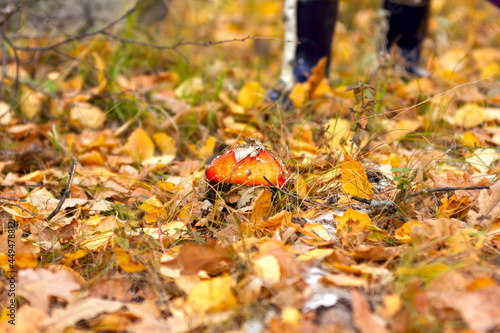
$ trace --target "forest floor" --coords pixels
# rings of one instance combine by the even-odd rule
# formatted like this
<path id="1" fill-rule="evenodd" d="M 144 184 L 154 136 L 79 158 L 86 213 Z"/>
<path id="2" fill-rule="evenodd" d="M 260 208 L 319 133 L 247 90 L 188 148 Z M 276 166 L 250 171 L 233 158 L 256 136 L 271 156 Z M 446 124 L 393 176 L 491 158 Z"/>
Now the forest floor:
<path id="1" fill-rule="evenodd" d="M 128 6 L 121 21 L 72 37 L 54 29 L 46 33 L 21 26 L 17 31 L 9 30 L 7 9 L 2 12 L 2 35 L 0 192 L 0 330 L 7 332 L 362 332 L 500 332 L 500 10 L 488 2 L 432 0 L 432 16 L 422 53 L 423 66 L 431 73 L 431 78 L 415 79 L 405 77 L 396 49 L 389 59 L 378 52 L 384 29 L 380 0 L 341 1 L 329 78 L 320 71 L 303 84 L 296 84 L 291 93 L 292 111 L 266 99 L 266 93 L 279 78 L 282 46 L 281 2 L 261 0 L 233 2 L 173 1 L 167 17 L 153 24 L 140 23 L 142 9 Z M 209 158 L 245 141 L 249 157 L 269 151 L 286 169 L 282 186 L 221 186 L 206 179 Z M 247 173 L 264 178 L 257 167 Z"/>

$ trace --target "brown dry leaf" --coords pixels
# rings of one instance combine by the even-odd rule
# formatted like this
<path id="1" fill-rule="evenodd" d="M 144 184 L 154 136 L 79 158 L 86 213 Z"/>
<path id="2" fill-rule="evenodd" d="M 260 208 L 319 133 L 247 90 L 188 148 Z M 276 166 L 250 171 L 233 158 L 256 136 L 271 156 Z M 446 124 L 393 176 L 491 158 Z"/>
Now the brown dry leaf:
<path id="1" fill-rule="evenodd" d="M 127 303 L 110 300 L 106 300 L 94 298 L 84 298 L 71 303 L 65 308 L 60 308 L 56 309 L 52 312 L 50 317 L 47 317 L 42 323 L 43 331 L 50 333 L 66 332 L 70 327 L 74 327 L 77 323 L 83 320 L 88 320 L 96 317 L 104 313 L 114 313 L 127 306 Z"/>
<path id="2" fill-rule="evenodd" d="M 236 306 L 238 302 L 232 292 L 235 282 L 230 276 L 221 276 L 206 281 L 202 281 L 193 287 L 193 288 L 187 297 L 186 304 L 194 311 L 199 313 L 214 312 L 226 310 Z"/>
<path id="3" fill-rule="evenodd" d="M 30 268 L 28 269 L 19 270 L 19 282 L 17 286 L 19 295 L 27 299 L 31 306 L 38 308 L 46 312 L 49 310 L 49 296 L 55 296 L 61 298 L 69 302 L 74 299 L 73 292 L 80 289 L 82 285 L 81 281 L 75 279 L 75 275 L 65 269 L 54 272 L 47 269 L 39 269 L 35 270 Z"/>
<path id="4" fill-rule="evenodd" d="M 478 225 L 484 228 L 486 228 L 500 218 L 500 182 L 498 182 L 489 189 L 481 190 L 478 199 L 478 212 L 470 211 L 468 215 L 468 223 L 472 225 Z"/>
<path id="5" fill-rule="evenodd" d="M 227 249 L 215 247 L 213 243 L 207 242 L 207 246 L 191 243 L 187 243 L 181 246 L 178 256 L 176 258 L 161 264 L 164 266 L 169 267 L 172 269 L 180 268 L 183 275 L 194 275 L 203 270 L 210 274 L 223 271 L 229 267 L 233 262 L 232 256 Z"/>
<path id="6" fill-rule="evenodd" d="M 373 315 L 370 311 L 370 307 L 368 303 L 363 296 L 359 291 L 355 289 L 351 291 L 352 303 L 353 315 L 354 323 L 361 333 L 385 333 L 389 331 L 379 321 L 375 319 Z"/>
<path id="7" fill-rule="evenodd" d="M 239 105 L 246 109 L 254 108 L 258 103 L 262 101 L 265 94 L 261 86 L 258 82 L 247 82 L 241 89 L 238 93 L 237 100 Z"/>
<path id="8" fill-rule="evenodd" d="M 252 205 L 253 209 L 250 217 L 250 221 L 256 225 L 264 221 L 266 221 L 272 209 L 272 198 L 273 192 L 267 189 L 260 192 Z"/>
<path id="9" fill-rule="evenodd" d="M 366 199 L 371 199 L 373 193 L 372 186 L 369 182 L 365 171 L 362 165 L 358 162 L 353 159 L 344 151 L 344 162 L 340 166 L 342 171 L 340 180 L 341 182 L 343 191 L 348 194 Z"/>
<path id="10" fill-rule="evenodd" d="M 4 232 L 0 237 L 0 254 L 8 254 L 11 248 L 15 254 L 27 254 L 38 255 L 40 252 L 40 247 L 32 242 L 27 240 L 23 240 L 22 237 L 23 229 L 16 229 L 13 233 L 9 232 Z M 36 256 L 34 256 L 35 260 L 36 262 Z"/>
<path id="11" fill-rule="evenodd" d="M 127 142 L 123 149 L 125 151 L 135 159 L 141 161 L 145 160 L 153 156 L 154 154 L 155 147 L 153 142 L 148 135 L 145 130 L 141 128 L 138 128 L 128 137 Z"/>
<path id="12" fill-rule="evenodd" d="M 468 173 L 464 173 L 461 178 L 449 170 L 446 174 L 446 179 L 444 179 L 432 171 L 429 172 L 429 178 L 434 182 L 434 188 L 447 187 L 467 187 L 480 185 L 482 184 L 476 184 Z M 472 200 L 475 200 L 479 195 L 478 191 L 470 190 L 457 190 L 456 193 L 457 198 L 468 197 Z"/>
<path id="13" fill-rule="evenodd" d="M 119 248 L 116 248 L 113 250 L 117 258 L 118 263 L 121 269 L 126 272 L 129 273 L 133 273 L 142 271 L 146 269 L 147 268 L 143 265 L 134 261 L 129 254 L 125 251 Z"/>
<path id="14" fill-rule="evenodd" d="M 483 288 L 473 292 L 452 292 L 432 293 L 431 296 L 435 303 L 444 307 L 454 309 L 460 313 L 462 317 L 468 325 L 470 329 L 477 333 L 483 333 L 492 332 L 500 326 L 500 287 L 498 285 L 488 288 Z"/>
<path id="15" fill-rule="evenodd" d="M 77 103 L 71 108 L 70 113 L 70 118 L 71 122 L 77 126 L 82 127 L 88 127 L 93 129 L 97 129 L 102 127 L 106 119 L 106 114 L 99 108 L 91 104 L 81 102 L 83 103 Z"/>

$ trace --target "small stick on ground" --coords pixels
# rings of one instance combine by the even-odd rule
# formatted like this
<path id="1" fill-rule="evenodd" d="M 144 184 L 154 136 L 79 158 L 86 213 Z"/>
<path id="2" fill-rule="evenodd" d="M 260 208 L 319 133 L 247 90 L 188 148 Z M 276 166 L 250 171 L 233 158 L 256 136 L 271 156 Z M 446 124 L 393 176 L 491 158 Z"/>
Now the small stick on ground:
<path id="1" fill-rule="evenodd" d="M 416 193 L 415 193 L 408 195 L 408 198 L 412 198 L 421 195 L 429 193 L 438 192 L 449 192 L 457 190 L 477 190 L 488 189 L 492 186 L 470 186 L 468 187 L 446 187 L 429 189 L 425 189 Z"/>
<path id="2" fill-rule="evenodd" d="M 71 190 L 70 190 L 72 183 L 76 167 L 77 161 L 77 159 L 73 157 L 73 160 L 66 189 L 65 190 L 57 206 L 51 213 L 47 218 L 46 220 L 49 221 L 59 212 L 66 199 L 70 196 Z"/>
<path id="3" fill-rule="evenodd" d="M 13 203 L 1 200 L 0 199 L 0 204 L 4 204 L 14 206 L 28 213 L 34 217 L 35 218 L 36 218 L 36 214 L 27 209 L 23 207 L 18 204 Z"/>

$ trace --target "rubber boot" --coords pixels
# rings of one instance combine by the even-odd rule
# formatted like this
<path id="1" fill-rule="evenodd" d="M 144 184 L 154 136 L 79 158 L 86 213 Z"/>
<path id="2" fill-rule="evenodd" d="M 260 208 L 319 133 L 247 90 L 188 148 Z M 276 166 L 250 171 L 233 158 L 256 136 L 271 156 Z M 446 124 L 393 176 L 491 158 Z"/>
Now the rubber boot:
<path id="1" fill-rule="evenodd" d="M 389 13 L 388 21 L 389 25 L 389 29 L 387 33 L 387 48 L 388 52 L 395 42 L 401 50 L 401 54 L 405 59 L 405 69 L 410 75 L 418 77 L 427 77 L 431 75 L 423 68 L 419 65 L 421 45 L 426 35 L 430 11 L 430 0 L 412 0 L 404 1 L 384 0 L 384 7 Z"/>
<path id="2" fill-rule="evenodd" d="M 303 82 L 307 81 L 312 69 L 322 57 L 326 56 L 328 60 L 325 73 L 328 77 L 332 40 L 338 11 L 338 0 L 299 0 L 297 4 L 297 35 L 299 44 L 297 46 L 295 60 L 296 58 L 296 64 L 294 68 L 294 77 L 299 82 Z"/>

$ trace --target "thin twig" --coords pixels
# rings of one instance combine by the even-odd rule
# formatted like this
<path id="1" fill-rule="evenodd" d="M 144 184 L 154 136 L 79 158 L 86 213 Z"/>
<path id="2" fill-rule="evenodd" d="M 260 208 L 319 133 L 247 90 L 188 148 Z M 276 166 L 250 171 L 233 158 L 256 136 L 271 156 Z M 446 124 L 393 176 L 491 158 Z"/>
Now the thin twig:
<path id="1" fill-rule="evenodd" d="M 26 202 L 26 200 L 22 199 L 15 198 L 11 197 L 8 197 L 0 196 L 0 199 L 12 200 L 13 201 Z"/>
<path id="2" fill-rule="evenodd" d="M 73 160 L 66 189 L 65 190 L 57 206 L 47 218 L 46 220 L 49 221 L 59 212 L 66 199 L 70 196 L 71 190 L 70 190 L 72 183 L 76 167 L 77 161 L 78 160 L 74 157 L 73 156 Z"/>
<path id="3" fill-rule="evenodd" d="M 0 204 L 5 204 L 9 205 L 14 206 L 28 213 L 34 217 L 35 218 L 36 218 L 36 214 L 23 207 L 18 204 L 13 203 L 6 201 L 0 200 Z"/>
<path id="4" fill-rule="evenodd" d="M 2 38 L 9 46 L 12 49 L 14 56 L 16 68 L 15 77 L 14 92 L 12 95 L 9 107 L 9 110 L 0 115 L 0 120 L 7 114 L 11 112 L 16 101 L 17 96 L 19 88 L 19 74 L 20 62 L 16 47 L 7 36 L 5 32 L 5 25 L 10 17 L 20 6 L 19 4 L 15 9 L 11 9 L 6 15 L 0 24 L 0 34 Z"/>
<path id="5" fill-rule="evenodd" d="M 101 34 L 129 16 L 136 10 L 140 1 L 137 1 L 134 6 L 127 11 L 121 16 L 117 19 L 111 22 L 102 28 L 98 30 L 74 36 L 69 37 L 56 43 L 44 46 L 38 47 L 24 47 L 14 46 L 17 50 L 24 51 L 44 51 L 53 49 L 70 42 L 83 39 Z"/>
<path id="6" fill-rule="evenodd" d="M 446 187 L 429 189 L 425 189 L 416 193 L 411 194 L 406 198 L 411 198 L 424 194 L 436 192 L 449 192 L 457 190 L 477 190 L 488 189 L 492 186 L 470 186 L 468 187 Z"/>

